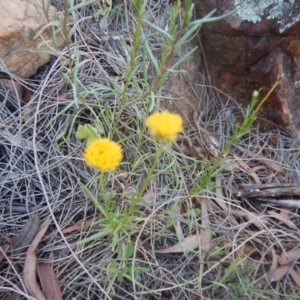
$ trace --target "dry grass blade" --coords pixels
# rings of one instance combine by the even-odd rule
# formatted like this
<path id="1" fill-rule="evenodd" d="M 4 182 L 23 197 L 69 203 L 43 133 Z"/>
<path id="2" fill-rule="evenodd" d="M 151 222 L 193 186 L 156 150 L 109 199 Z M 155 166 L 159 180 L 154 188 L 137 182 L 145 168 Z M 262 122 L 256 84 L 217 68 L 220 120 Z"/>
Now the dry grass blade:
<path id="1" fill-rule="evenodd" d="M 27 139 L 12 135 L 9 131 L 5 130 L 0 130 L 0 136 L 1 136 L 5 139 L 13 146 L 23 148 L 21 149 L 33 150 L 33 145 L 32 141 L 28 141 L 28 139 Z M 46 146 L 40 143 L 36 145 L 36 147 L 37 151 L 42 152 L 46 152 L 47 150 Z"/>
<path id="2" fill-rule="evenodd" d="M 45 233 L 47 229 L 51 222 L 51 219 L 48 219 L 41 228 L 29 247 L 26 253 L 25 264 L 24 262 L 23 279 L 24 285 L 25 285 L 29 295 L 35 297 L 40 300 L 46 300 L 45 296 L 41 290 L 37 282 L 36 277 L 36 257 L 35 250 Z"/>
<path id="3" fill-rule="evenodd" d="M 8 250 L 10 246 L 11 245 L 7 245 L 3 246 L 0 246 L 0 264 L 1 262 L 5 256 L 5 255 Z"/>
<path id="4" fill-rule="evenodd" d="M 254 260 L 258 262 L 261 258 L 261 253 L 249 243 L 244 243 L 238 242 L 237 245 L 241 245 L 242 244 L 240 251 L 238 251 L 234 252 L 234 257 L 237 258 L 242 258 L 240 264 L 240 265 L 244 267 L 247 266 L 253 266 L 254 262 Z"/>
<path id="5" fill-rule="evenodd" d="M 233 215 L 241 217 L 246 217 L 249 221 L 254 223 L 258 228 L 263 229 L 270 225 L 266 217 L 253 212 L 252 212 L 245 210 L 238 210 L 236 209 L 231 211 Z"/>
<path id="6" fill-rule="evenodd" d="M 278 213 L 272 210 L 266 212 L 268 213 L 268 214 L 282 223 L 283 223 L 289 227 L 293 229 L 297 229 L 297 227 L 294 222 L 290 220 L 289 216 L 284 213 L 284 215 L 282 212 Z"/>
<path id="7" fill-rule="evenodd" d="M 260 184 L 261 182 L 254 170 L 250 167 L 249 167 L 247 163 L 245 163 L 242 159 L 237 156 L 238 155 L 233 154 L 233 155 L 237 162 L 243 170 L 245 170 L 247 173 L 248 174 L 252 177 L 257 184 Z"/>
<path id="8" fill-rule="evenodd" d="M 249 154 L 247 155 L 258 160 L 266 165 L 270 168 L 279 173 L 284 174 L 286 173 L 284 169 L 277 163 L 274 161 L 270 160 L 265 157 L 261 155 L 259 155 L 255 153 L 254 152 L 237 145 L 233 146 L 235 147 L 242 151 L 243 152 Z"/>
<path id="9" fill-rule="evenodd" d="M 67 234 L 67 233 L 71 233 L 75 231 L 82 230 L 84 230 L 91 226 L 96 220 L 96 218 L 92 218 L 88 220 L 83 222 L 79 222 L 73 225 L 62 230 L 62 233 Z"/>
<path id="10" fill-rule="evenodd" d="M 39 278 L 41 282 L 42 288 L 47 300 L 60 300 L 64 299 L 62 298 L 61 289 L 57 278 L 55 273 L 54 273 L 53 269 L 49 264 L 39 263 L 38 264 L 38 270 Z"/>
<path id="11" fill-rule="evenodd" d="M 289 264 L 295 261 L 295 260 L 300 258 L 300 248 L 299 248 L 292 250 L 285 253 L 282 253 L 278 260 L 280 265 L 284 265 Z"/>
<path id="12" fill-rule="evenodd" d="M 145 192 L 143 196 L 143 200 L 147 202 L 147 203 L 151 205 L 155 205 L 156 200 L 156 196 L 154 190 L 154 183 L 150 183 L 149 186 L 149 187 Z"/>
<path id="13" fill-rule="evenodd" d="M 39 229 L 40 225 L 40 219 L 38 213 L 36 212 L 37 213 L 30 214 L 27 222 L 23 227 L 21 231 L 12 240 L 12 245 L 11 245 L 14 255 L 20 254 L 24 251 L 26 246 L 30 245 L 37 233 Z"/>
<path id="14" fill-rule="evenodd" d="M 300 287 L 300 276 L 299 271 L 297 271 L 293 269 L 290 271 L 291 278 L 292 277 L 296 284 L 299 289 Z"/>
<path id="15" fill-rule="evenodd" d="M 11 238 L 6 236 L 6 235 L 1 232 L 0 231 L 0 236 L 9 244 L 10 244 L 12 243 L 12 239 Z"/>
<path id="16" fill-rule="evenodd" d="M 174 217 L 174 225 L 176 229 L 177 234 L 179 239 L 184 239 L 184 233 L 183 233 L 180 221 L 182 205 L 181 203 L 177 203 L 173 211 Z"/>
<path id="17" fill-rule="evenodd" d="M 200 246 L 200 242 L 199 237 L 198 235 L 192 235 L 185 238 L 180 242 L 168 248 L 161 250 L 155 250 L 155 253 L 181 253 L 187 251 L 195 250 L 196 249 Z"/>
<path id="18" fill-rule="evenodd" d="M 212 246 L 212 239 L 211 232 L 208 230 L 202 228 L 200 231 L 200 244 L 201 250 L 207 252 L 211 250 Z M 202 210 L 201 225 L 205 228 L 210 228 L 209 214 L 208 211 L 207 206 L 208 208 L 208 200 L 205 198 L 201 197 L 201 212 Z"/>
<path id="19" fill-rule="evenodd" d="M 207 154 L 204 149 L 198 146 L 193 145 L 192 141 L 188 138 L 186 138 L 189 150 L 189 154 L 192 156 L 197 158 L 198 159 L 207 159 Z"/>
<path id="20" fill-rule="evenodd" d="M 228 211 L 228 206 L 224 200 L 224 198 L 223 191 L 221 187 L 222 185 L 220 176 L 217 176 L 216 179 L 216 198 L 214 199 L 217 203 L 224 211 Z"/>

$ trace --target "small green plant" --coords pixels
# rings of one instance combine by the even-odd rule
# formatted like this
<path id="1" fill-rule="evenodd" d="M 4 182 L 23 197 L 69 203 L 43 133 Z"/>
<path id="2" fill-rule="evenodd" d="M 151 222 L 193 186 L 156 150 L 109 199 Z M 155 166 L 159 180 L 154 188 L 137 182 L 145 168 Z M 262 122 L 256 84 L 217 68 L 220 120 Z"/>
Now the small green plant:
<path id="1" fill-rule="evenodd" d="M 252 96 L 251 102 L 246 111 L 245 115 L 241 124 L 237 124 L 233 127 L 233 131 L 230 140 L 224 142 L 221 146 L 221 150 L 218 155 L 214 157 L 205 164 L 201 175 L 194 183 L 190 191 L 190 195 L 197 195 L 204 191 L 211 190 L 216 187 L 214 181 L 214 179 L 219 172 L 226 166 L 228 165 L 228 158 L 227 156 L 232 146 L 245 135 L 250 132 L 252 126 L 256 118 L 257 113 L 261 107 L 269 97 L 279 83 L 278 80 L 272 87 L 265 97 L 260 101 L 258 100 L 259 91 L 255 91 Z"/>
<path id="2" fill-rule="evenodd" d="M 90 192 L 86 186 L 82 185 L 84 189 L 89 195 L 95 205 L 103 215 L 102 219 L 96 222 L 101 228 L 101 237 L 104 234 L 111 234 L 112 238 L 112 249 L 114 250 L 119 245 L 121 236 L 124 235 L 130 237 L 136 225 L 135 220 L 139 215 L 136 209 L 138 203 L 140 203 L 145 192 L 148 187 L 162 152 L 169 143 L 175 141 L 177 134 L 183 131 L 183 122 L 180 116 L 166 111 L 153 114 L 147 118 L 145 124 L 150 130 L 153 136 L 158 143 L 159 147 L 154 156 L 154 161 L 151 167 L 147 171 L 146 178 L 142 186 L 129 200 L 129 204 L 122 210 L 114 204 L 113 194 L 105 192 L 106 182 L 106 173 L 109 171 L 114 171 L 119 165 L 122 159 L 121 147 L 116 143 L 106 138 L 97 137 L 98 135 L 97 130 L 89 125 L 80 126 L 77 131 L 77 137 L 82 138 L 87 138 L 87 146 L 83 155 L 86 164 L 99 170 L 100 172 L 100 188 L 101 202 Z M 99 238 L 99 233 L 79 242 L 79 244 L 83 244 L 96 238 Z"/>
<path id="3" fill-rule="evenodd" d="M 171 241 L 181 241 L 183 235 L 195 235 L 201 228 L 201 208 L 195 207 L 192 200 L 196 196 L 213 194 L 216 187 L 215 178 L 224 171 L 224 167 L 231 163 L 230 148 L 249 132 L 259 109 L 275 88 L 277 82 L 262 101 L 258 102 L 258 92 L 254 93 L 251 102 L 242 122 L 233 126 L 230 138 L 221 142 L 217 153 L 207 160 L 199 160 L 177 150 L 174 143 L 179 133 L 184 132 L 181 116 L 166 111 L 153 112 L 159 99 L 175 100 L 164 92 L 164 85 L 169 75 L 179 72 L 177 67 L 196 50 L 181 54 L 181 46 L 191 38 L 203 23 L 217 21 L 225 16 L 213 18 L 213 12 L 199 20 L 192 20 L 193 5 L 191 0 L 177 1 L 170 9 L 167 23 L 163 29 L 147 19 L 147 7 L 149 1 L 132 0 L 128 1 L 134 12 L 127 32 L 130 37 L 125 43 L 122 36 L 119 41 L 123 46 L 127 56 L 122 63 L 122 71 L 115 77 L 85 82 L 80 75 L 83 67 L 95 59 L 92 56 L 85 60 L 87 46 L 80 48 L 84 38 L 76 34 L 75 26 L 68 17 L 77 10 L 82 10 L 100 1 L 84 1 L 72 6 L 70 1 L 63 0 L 64 15 L 62 19 L 48 24 L 55 35 L 59 33 L 65 37 L 66 47 L 61 52 L 53 51 L 62 64 L 61 77 L 66 85 L 72 91 L 73 99 L 52 117 L 52 123 L 67 111 L 75 108 L 76 112 L 64 142 L 74 137 L 74 128 L 77 127 L 76 138 L 86 143 L 83 157 L 86 165 L 98 170 L 94 178 L 81 186 L 98 211 L 97 218 L 93 223 L 93 233 L 77 240 L 77 245 L 81 245 L 84 250 L 105 240 L 107 257 L 98 261 L 88 262 L 93 269 L 103 273 L 105 290 L 110 292 L 116 281 L 126 278 L 144 291 L 150 290 L 146 283 L 137 279 L 157 266 L 157 262 L 142 263 L 134 256 L 142 252 L 140 247 L 141 237 L 148 239 L 154 233 L 154 241 L 168 243 L 166 236 L 173 233 Z M 233 300 L 243 296 L 243 290 L 251 290 L 251 281 L 246 279 L 249 269 L 240 269 L 240 260 L 235 259 L 221 275 L 210 282 L 213 294 L 224 288 Z M 155 202 L 156 198 L 149 201 L 145 196 L 156 197 L 155 191 L 151 194 L 151 184 L 159 182 L 165 173 L 170 181 L 164 184 L 169 193 L 162 201 L 172 204 L 159 207 Z M 218 236 L 211 253 L 210 261 L 205 262 L 206 266 L 212 266 L 226 255 L 227 249 L 218 246 L 224 239 Z M 114 8 L 111 0 L 101 1 L 102 6 L 97 8 L 94 17 L 114 14 Z M 187 285 L 196 286 L 196 290 L 200 292 L 203 282 L 199 275 L 198 279 L 182 280 Z M 184 177 L 186 171 L 195 172 L 199 174 L 194 181 L 186 185 Z M 151 43 L 155 31 L 157 40 L 161 48 L 160 56 L 154 52 Z M 182 223 L 177 228 L 174 224 L 174 214 Z M 41 14 L 48 15 L 49 5 L 40 10 Z M 155 72 L 150 78 L 148 70 L 149 63 Z M 117 65 L 119 58 L 113 54 L 111 58 Z M 201 258 L 201 250 L 196 250 L 193 254 Z M 147 127 L 152 135 L 153 139 L 147 135 Z M 180 212 L 173 213 L 182 204 Z M 143 252 L 149 251 L 149 243 Z M 160 229 L 155 228 L 156 224 L 161 224 Z M 188 258 L 190 253 L 184 253 L 184 257 Z M 175 199 L 168 199 L 170 194 Z M 153 210 L 149 214 L 149 206 Z"/>

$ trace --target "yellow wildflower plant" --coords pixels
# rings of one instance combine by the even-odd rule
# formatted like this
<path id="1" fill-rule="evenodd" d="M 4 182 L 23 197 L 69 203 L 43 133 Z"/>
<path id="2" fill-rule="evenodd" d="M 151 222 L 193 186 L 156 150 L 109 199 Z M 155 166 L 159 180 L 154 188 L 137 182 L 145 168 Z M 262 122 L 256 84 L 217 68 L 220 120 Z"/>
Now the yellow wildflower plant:
<path id="1" fill-rule="evenodd" d="M 176 140 L 177 134 L 183 132 L 183 120 L 179 114 L 171 113 L 168 111 L 163 111 L 161 112 L 156 112 L 149 116 L 146 120 L 145 124 L 149 128 L 151 133 L 156 140 L 160 142 L 172 142 Z"/>
<path id="2" fill-rule="evenodd" d="M 110 171 L 114 171 L 119 165 L 122 159 L 121 146 L 107 138 L 99 138 L 90 142 L 85 149 L 83 156 L 87 165 L 99 169 L 103 173 Z"/>

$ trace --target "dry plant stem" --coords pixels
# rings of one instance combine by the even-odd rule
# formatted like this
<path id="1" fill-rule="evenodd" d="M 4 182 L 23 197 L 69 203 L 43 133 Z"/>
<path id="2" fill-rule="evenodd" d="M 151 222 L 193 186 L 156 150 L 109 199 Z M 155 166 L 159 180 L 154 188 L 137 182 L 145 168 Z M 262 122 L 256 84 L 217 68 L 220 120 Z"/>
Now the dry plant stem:
<path id="1" fill-rule="evenodd" d="M 50 203 L 50 200 L 48 194 L 40 168 L 39 163 L 38 153 L 36 145 L 37 145 L 36 139 L 37 135 L 38 117 L 38 113 L 39 113 L 42 100 L 43 91 L 46 86 L 42 86 L 41 91 L 39 94 L 38 100 L 34 117 L 33 130 L 33 147 L 34 161 L 37 174 L 47 205 L 52 219 L 56 227 L 57 231 L 60 235 L 65 244 L 68 248 L 71 254 L 82 269 L 88 275 L 91 280 L 99 289 L 105 296 L 104 300 L 105 299 L 112 299 L 101 286 L 80 260 L 76 254 L 71 247 L 61 230 L 60 226 L 57 221 Z M 45 82 L 48 82 L 51 74 L 50 72 L 45 78 Z"/>
<path id="2" fill-rule="evenodd" d="M 153 210 L 146 218 L 141 226 L 141 228 L 136 239 L 133 255 L 132 262 L 132 269 L 131 267 L 132 272 L 132 276 L 133 280 L 135 277 L 135 264 L 139 242 L 146 226 L 154 216 L 156 214 L 165 206 L 178 201 L 183 201 L 185 200 L 180 197 L 176 197 L 178 198 L 173 198 L 166 201 L 164 203 L 157 207 L 153 209 Z M 135 295 L 136 293 L 136 286 L 135 281 L 134 279 L 133 281 L 133 289 Z"/>
<path id="3" fill-rule="evenodd" d="M 45 17 L 47 21 L 47 23 L 50 23 L 50 20 L 48 12 L 49 6 L 48 7 L 49 3 L 47 3 L 47 7 L 44 6 L 46 5 L 44 1 L 42 1 L 42 6 Z"/>
<path id="4" fill-rule="evenodd" d="M 164 148 L 161 144 L 160 147 L 157 153 L 154 161 L 150 170 L 148 171 L 147 176 L 140 190 L 135 198 L 131 203 L 129 207 L 127 217 L 131 216 L 134 212 L 137 204 L 139 203 L 141 199 L 151 180 L 151 175 L 152 177 L 153 172 L 156 167 L 161 156 L 163 152 Z"/>

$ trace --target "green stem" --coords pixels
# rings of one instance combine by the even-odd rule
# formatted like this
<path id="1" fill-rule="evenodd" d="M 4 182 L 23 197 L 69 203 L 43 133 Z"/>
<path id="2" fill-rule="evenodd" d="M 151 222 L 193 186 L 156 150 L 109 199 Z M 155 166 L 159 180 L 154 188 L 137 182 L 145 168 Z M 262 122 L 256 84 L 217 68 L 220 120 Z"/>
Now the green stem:
<path id="1" fill-rule="evenodd" d="M 112 228 L 114 224 L 113 223 L 110 215 L 109 202 L 107 200 L 105 193 L 106 179 L 104 175 L 105 174 L 101 172 L 100 177 L 100 191 L 101 197 L 104 203 L 105 216 Z"/>
<path id="2" fill-rule="evenodd" d="M 113 127 L 111 133 L 112 140 L 117 129 L 122 113 L 126 107 L 125 103 L 126 98 L 126 94 L 129 86 L 132 79 L 133 73 L 135 69 L 136 63 L 137 65 L 136 58 L 140 47 L 141 39 L 141 35 L 143 23 L 144 9 L 144 1 L 138 0 L 137 3 L 136 11 L 137 15 L 137 23 L 135 28 L 133 32 L 133 45 L 132 49 L 130 53 L 130 59 L 125 76 L 124 75 L 125 82 L 120 97 L 119 106 L 120 108 L 116 115 L 116 119 L 113 125 Z"/>
<path id="3" fill-rule="evenodd" d="M 156 167 L 164 149 L 164 148 L 161 144 L 160 147 L 157 153 L 156 152 L 156 156 L 151 168 L 148 172 L 145 180 L 142 186 L 134 200 L 131 203 L 129 207 L 127 216 L 129 217 L 130 216 L 134 213 L 137 203 L 139 203 L 142 197 L 150 182 L 153 172 Z"/>
<path id="4" fill-rule="evenodd" d="M 128 186 L 131 181 L 131 179 L 134 173 L 135 168 L 134 166 L 138 158 L 140 147 L 141 149 L 142 141 L 143 143 L 145 136 L 144 138 L 145 129 L 146 131 L 146 126 L 144 125 L 141 130 L 139 134 L 139 139 L 136 147 L 134 152 L 134 157 L 132 161 L 132 168 L 131 172 L 130 172 L 126 182 L 126 186 Z"/>
<path id="5" fill-rule="evenodd" d="M 72 60 L 71 55 L 72 57 L 72 53 L 70 45 L 71 42 L 69 36 L 69 31 L 67 21 L 68 23 L 68 17 L 69 7 L 68 2 L 69 1 L 65 0 L 63 2 L 64 9 L 63 28 L 63 33 L 67 46 L 68 57 L 67 61 L 69 69 L 70 69 L 71 79 L 72 83 L 76 83 L 74 81 L 74 71 L 72 65 Z"/>

